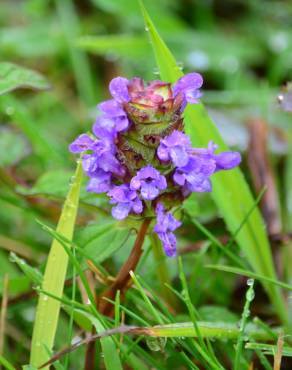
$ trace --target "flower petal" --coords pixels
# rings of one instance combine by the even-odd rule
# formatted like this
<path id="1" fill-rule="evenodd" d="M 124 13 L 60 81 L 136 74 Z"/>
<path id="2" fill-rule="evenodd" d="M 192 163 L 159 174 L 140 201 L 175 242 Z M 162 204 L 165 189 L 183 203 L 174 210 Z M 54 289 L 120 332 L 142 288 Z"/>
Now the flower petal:
<path id="1" fill-rule="evenodd" d="M 128 90 L 128 86 L 129 82 L 126 78 L 120 77 L 116 77 L 110 82 L 109 87 L 110 92 L 113 97 L 116 101 L 120 103 L 127 102 L 131 99 L 130 98 Z"/>
<path id="2" fill-rule="evenodd" d="M 113 207 L 111 212 L 113 217 L 118 220 L 120 220 L 125 219 L 128 215 L 130 211 L 131 207 L 131 204 L 129 203 L 118 203 L 117 205 Z"/>
<path id="3" fill-rule="evenodd" d="M 69 146 L 69 148 L 70 152 L 75 153 L 80 153 L 87 150 L 92 149 L 94 145 L 94 140 L 89 137 L 89 136 L 85 134 L 82 134 L 76 138 Z"/>
<path id="4" fill-rule="evenodd" d="M 151 200 L 155 199 L 158 195 L 159 194 L 159 190 L 154 186 L 151 184 L 143 183 L 141 189 L 141 196 L 146 200 Z"/>

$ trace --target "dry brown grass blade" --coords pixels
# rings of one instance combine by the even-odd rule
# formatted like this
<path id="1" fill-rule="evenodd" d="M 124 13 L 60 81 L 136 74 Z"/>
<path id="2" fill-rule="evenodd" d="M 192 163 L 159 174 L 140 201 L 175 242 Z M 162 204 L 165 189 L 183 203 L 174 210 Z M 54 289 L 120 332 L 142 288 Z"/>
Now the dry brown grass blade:
<path id="1" fill-rule="evenodd" d="M 280 370 L 281 368 L 281 364 L 283 348 L 284 343 L 283 336 L 279 336 L 277 343 L 277 350 L 274 356 L 274 363 L 273 370 Z"/>

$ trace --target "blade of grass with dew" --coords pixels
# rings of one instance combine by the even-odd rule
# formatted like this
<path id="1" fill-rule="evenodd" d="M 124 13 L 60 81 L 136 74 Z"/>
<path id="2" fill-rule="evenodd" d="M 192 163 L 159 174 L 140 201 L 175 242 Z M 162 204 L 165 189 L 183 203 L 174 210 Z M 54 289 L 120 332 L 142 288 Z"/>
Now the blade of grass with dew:
<path id="1" fill-rule="evenodd" d="M 273 355 L 275 354 L 277 350 L 277 346 L 275 345 L 269 344 L 259 343 L 248 342 L 245 346 L 246 349 L 259 349 L 263 351 L 264 351 L 265 354 L 269 355 Z M 286 357 L 292 357 L 292 348 L 284 345 L 282 355 Z"/>
<path id="2" fill-rule="evenodd" d="M 83 310 L 75 310 L 74 313 L 81 313 L 83 316 L 88 318 L 96 328 L 97 332 L 101 332 L 109 328 L 109 325 L 96 309 L 94 297 L 84 273 L 81 265 L 78 259 L 72 251 L 73 246 L 72 241 L 58 231 L 54 231 L 49 227 L 39 222 L 47 232 L 51 234 L 64 250 L 76 270 L 77 275 L 79 275 L 88 296 L 90 303 L 88 307 L 91 311 L 91 313 L 86 312 Z M 117 350 L 116 346 L 117 340 L 114 338 L 101 338 L 101 344 L 104 355 L 104 359 L 105 365 L 107 370 L 117 370 L 122 369 L 119 356 Z M 78 250 L 76 247 L 76 253 Z"/>
<path id="3" fill-rule="evenodd" d="M 49 359 L 46 348 L 51 350 L 53 346 L 56 332 L 60 309 L 60 302 L 48 297 L 47 295 L 40 294 L 37 308 L 32 340 L 30 359 L 30 364 L 37 367 Z M 68 264 L 68 256 L 58 241 L 54 238 L 48 258 L 43 280 L 42 287 L 45 290 L 52 293 L 57 296 L 61 297 L 63 292 L 64 283 Z M 62 211 L 57 228 L 57 231 L 69 239 L 72 239 L 77 212 L 82 174 L 82 169 L 81 162 L 78 162 L 77 169 Z"/>
<path id="4" fill-rule="evenodd" d="M 286 283 L 255 273 L 251 271 L 246 270 L 234 267 L 221 265 L 205 265 L 206 268 L 216 269 L 216 270 L 228 272 L 241 275 L 261 281 L 262 281 L 269 285 L 269 284 L 278 286 L 285 289 L 292 291 L 292 286 Z"/>
<path id="5" fill-rule="evenodd" d="M 247 320 L 250 314 L 250 305 L 255 296 L 254 289 L 254 280 L 249 278 L 248 283 L 248 289 L 246 293 L 246 299 L 241 319 L 240 324 L 239 331 L 239 335 L 237 340 L 235 357 L 234 364 L 234 370 L 240 370 L 242 363 L 241 361 L 243 356 L 242 355 L 243 349 L 244 337 L 246 333 L 246 328 Z"/>
<path id="6" fill-rule="evenodd" d="M 197 321 L 197 325 L 200 332 L 201 338 L 210 338 L 226 340 L 229 339 L 237 339 L 240 334 L 240 330 L 236 324 L 230 324 L 219 322 L 205 322 Z M 159 325 L 151 327 L 147 327 L 148 335 L 166 337 L 172 338 L 179 337 L 189 337 L 198 338 L 197 331 L 196 331 L 192 322 L 176 323 L 164 325 Z M 246 334 L 256 340 L 263 341 L 272 339 L 271 335 L 265 331 L 251 323 L 246 325 Z M 273 332 L 281 333 L 282 328 L 276 328 Z"/>
<path id="7" fill-rule="evenodd" d="M 218 208 L 231 232 L 234 233 L 254 203 L 253 197 L 240 169 L 234 169 L 231 171 L 222 171 L 213 176 L 213 190 L 212 194 Z M 236 241 L 244 251 L 248 260 L 256 272 L 272 278 L 276 276 L 270 248 L 262 218 L 257 207 L 252 213 L 243 228 L 236 236 Z M 228 150 L 226 145 L 208 114 L 202 103 L 187 107 L 185 114 L 185 127 L 186 131 L 190 136 L 194 146 L 206 146 L 210 140 L 218 144 L 221 150 Z M 142 1 L 140 0 L 141 7 L 147 31 L 148 31 L 162 80 L 174 82 L 183 75 L 174 57 L 158 33 L 145 8 Z M 264 283 L 263 284 L 279 316 L 284 323 L 288 325 L 287 313 L 284 300 L 278 288 Z"/>

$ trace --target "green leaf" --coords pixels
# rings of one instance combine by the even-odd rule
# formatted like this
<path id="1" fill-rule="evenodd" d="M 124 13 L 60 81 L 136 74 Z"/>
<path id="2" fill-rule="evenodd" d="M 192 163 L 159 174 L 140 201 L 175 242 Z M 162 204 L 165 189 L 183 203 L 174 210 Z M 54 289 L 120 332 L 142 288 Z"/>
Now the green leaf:
<path id="1" fill-rule="evenodd" d="M 254 204 L 253 196 L 239 168 L 231 171 L 222 171 L 213 176 L 212 182 L 213 186 L 212 196 L 231 233 L 235 233 L 240 224 Z M 262 218 L 258 209 L 256 208 L 249 217 L 245 224 L 237 235 L 236 240 L 239 245 L 244 251 L 249 262 L 256 272 L 274 279 L 276 275 L 275 272 L 270 248 Z M 220 150 L 228 150 L 228 149 L 215 125 L 209 116 L 204 106 L 200 103 L 192 106 L 188 106 L 185 113 L 185 132 L 191 136 L 192 144 L 196 147 L 206 146 L 210 140 L 219 145 Z M 150 39 L 152 44 L 157 64 L 159 68 L 161 79 L 172 83 L 182 76 L 183 74 L 174 57 L 159 35 L 141 0 L 140 3 L 145 22 L 146 28 L 149 32 Z M 285 306 L 284 300 L 278 288 L 264 283 L 263 284 L 279 316 L 284 323 L 288 324 L 287 312 Z"/>
<path id="2" fill-rule="evenodd" d="M 44 363 L 49 359 L 48 350 L 51 351 L 54 343 L 55 335 L 59 316 L 60 306 L 60 302 L 43 294 L 40 293 L 33 332 L 31 351 L 30 364 L 34 366 L 39 366 Z M 54 239 L 51 248 L 48 258 L 42 285 L 42 289 L 59 297 L 62 297 L 63 290 L 68 261 L 68 255 L 58 241 Z M 57 228 L 57 232 L 66 238 L 72 240 L 79 199 L 80 187 L 82 176 L 82 169 L 81 162 L 79 162 L 75 174 L 75 181 L 72 183 L 61 214 Z"/>
<path id="3" fill-rule="evenodd" d="M 16 65 L 12 63 L 2 62 L 0 65 L 0 95 L 4 94 L 16 89 L 21 88 L 28 88 L 41 90 L 48 89 L 50 86 L 47 81 L 42 75 L 37 72 Z"/>
<path id="4" fill-rule="evenodd" d="M 107 222 L 106 224 L 100 225 L 95 225 L 89 226 L 85 229 L 81 230 L 77 235 L 76 240 L 77 245 L 83 247 L 83 252 L 92 260 L 97 263 L 101 263 L 102 262 L 109 257 L 124 245 L 130 235 L 129 229 L 124 227 L 119 226 L 118 222 Z"/>

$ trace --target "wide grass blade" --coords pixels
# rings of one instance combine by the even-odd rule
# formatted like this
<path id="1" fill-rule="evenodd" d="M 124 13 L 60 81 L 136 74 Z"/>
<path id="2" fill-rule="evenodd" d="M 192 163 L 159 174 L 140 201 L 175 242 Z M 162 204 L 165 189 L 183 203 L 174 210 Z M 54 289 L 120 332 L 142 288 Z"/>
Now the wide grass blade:
<path id="1" fill-rule="evenodd" d="M 254 204 L 254 199 L 240 169 L 235 169 L 231 171 L 222 171 L 213 176 L 213 190 L 212 194 L 215 202 L 231 233 L 234 234 Z M 275 272 L 269 244 L 263 221 L 259 211 L 256 207 L 241 230 L 236 236 L 236 241 L 244 251 L 249 262 L 256 272 L 271 278 L 275 279 Z M 220 150 L 228 150 L 219 132 L 209 116 L 202 103 L 187 107 L 185 114 L 185 126 L 186 132 L 190 135 L 193 145 L 197 147 L 206 146 L 210 139 L 219 145 Z M 145 22 L 146 29 L 149 33 L 150 38 L 162 80 L 172 82 L 174 82 L 183 75 L 183 74 L 174 57 L 159 35 L 141 0 L 140 3 Z M 285 307 L 284 300 L 278 288 L 262 282 L 279 316 L 284 323 L 288 324 L 287 313 Z"/>
<path id="2" fill-rule="evenodd" d="M 37 308 L 32 340 L 30 364 L 34 366 L 38 366 L 46 362 L 49 358 L 48 352 L 52 350 L 59 316 L 60 306 L 60 302 L 44 294 L 40 294 Z M 45 272 L 43 280 L 42 289 L 59 297 L 63 297 L 62 296 L 68 261 L 68 256 L 58 241 L 54 239 L 48 258 Z M 57 227 L 57 231 L 65 237 L 70 240 L 72 239 L 79 200 L 80 186 L 82 175 L 82 171 L 81 162 L 79 162 L 67 197 Z"/>

